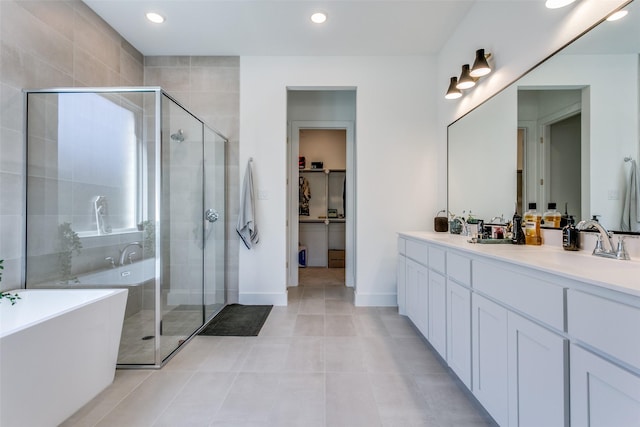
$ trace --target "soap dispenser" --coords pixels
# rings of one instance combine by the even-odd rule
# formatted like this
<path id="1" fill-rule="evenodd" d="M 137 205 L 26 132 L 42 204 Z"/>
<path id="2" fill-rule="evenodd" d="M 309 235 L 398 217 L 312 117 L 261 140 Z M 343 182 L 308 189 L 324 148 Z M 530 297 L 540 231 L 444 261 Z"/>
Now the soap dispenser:
<path id="1" fill-rule="evenodd" d="M 517 205 L 516 207 L 516 211 L 513 216 L 512 223 L 512 243 L 514 244 L 521 245 L 525 244 L 525 238 L 523 229 L 522 218 L 517 212 Z"/>
<path id="2" fill-rule="evenodd" d="M 568 223 L 562 230 L 562 245 L 564 250 L 573 251 L 579 251 L 579 232 L 575 226 L 575 221 L 573 216 L 569 216 Z"/>

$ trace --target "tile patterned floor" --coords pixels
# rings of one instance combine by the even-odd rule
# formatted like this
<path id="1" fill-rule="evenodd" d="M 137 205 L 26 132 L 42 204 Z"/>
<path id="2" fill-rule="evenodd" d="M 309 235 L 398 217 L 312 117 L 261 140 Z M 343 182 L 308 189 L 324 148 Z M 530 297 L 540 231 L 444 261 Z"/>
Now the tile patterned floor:
<path id="1" fill-rule="evenodd" d="M 303 285 L 289 289 L 289 306 L 274 307 L 258 337 L 196 337 L 161 370 L 118 370 L 113 384 L 64 423 L 63 426 L 492 426 L 495 425 L 419 335 L 406 318 L 398 315 L 395 308 L 353 307 L 353 293 L 348 287 L 323 284 L 323 279 L 302 280 Z M 334 283 L 334 278 L 328 278 L 324 283 Z"/>

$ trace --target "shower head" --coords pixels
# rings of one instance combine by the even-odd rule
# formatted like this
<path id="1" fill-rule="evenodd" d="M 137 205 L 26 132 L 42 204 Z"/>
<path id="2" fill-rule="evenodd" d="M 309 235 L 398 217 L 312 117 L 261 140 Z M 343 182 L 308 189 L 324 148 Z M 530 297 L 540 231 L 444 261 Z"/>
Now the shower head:
<path id="1" fill-rule="evenodd" d="M 182 129 L 180 129 L 175 133 L 170 135 L 171 139 L 172 140 L 178 142 L 183 142 L 185 138 L 184 137 L 184 133 Z"/>

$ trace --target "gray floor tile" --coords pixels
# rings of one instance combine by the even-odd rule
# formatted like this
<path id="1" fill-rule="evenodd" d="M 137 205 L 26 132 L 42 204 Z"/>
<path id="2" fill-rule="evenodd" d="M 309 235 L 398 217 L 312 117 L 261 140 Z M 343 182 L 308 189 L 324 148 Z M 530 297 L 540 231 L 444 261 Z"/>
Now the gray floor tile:
<path id="1" fill-rule="evenodd" d="M 381 420 L 378 413 L 378 409 L 367 373 L 326 373 L 326 426 L 381 426 Z"/>
<path id="2" fill-rule="evenodd" d="M 399 316 L 395 307 L 353 307 L 353 290 L 336 284 L 344 279 L 344 270 L 317 268 L 301 273 L 301 286 L 288 290 L 289 306 L 273 308 L 258 337 L 195 337 L 160 371 L 118 371 L 114 383 L 65 422 L 64 427 L 91 426 L 167 426 L 282 427 L 387 426 L 391 427 L 432 426 L 493 426 L 493 421 L 424 340 L 406 317 Z"/>

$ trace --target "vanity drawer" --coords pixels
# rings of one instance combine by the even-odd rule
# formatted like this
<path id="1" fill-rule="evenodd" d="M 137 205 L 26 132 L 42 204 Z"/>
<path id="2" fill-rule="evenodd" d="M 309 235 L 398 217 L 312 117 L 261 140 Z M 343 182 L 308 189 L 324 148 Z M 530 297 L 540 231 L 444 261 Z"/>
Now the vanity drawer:
<path id="1" fill-rule="evenodd" d="M 501 268 L 492 264 L 473 261 L 472 278 L 473 288 L 484 293 L 508 306 L 527 314 L 538 320 L 547 324 L 561 331 L 565 331 L 564 318 L 564 288 L 534 277 Z"/>
<path id="2" fill-rule="evenodd" d="M 429 246 L 428 253 L 429 267 L 434 270 L 443 274 L 445 273 L 445 250 L 438 247 Z"/>
<path id="3" fill-rule="evenodd" d="M 448 276 L 460 284 L 471 286 L 471 263 L 470 259 L 462 256 L 454 252 L 448 252 L 446 258 L 447 272 Z"/>
<path id="4" fill-rule="evenodd" d="M 640 363 L 640 308 L 572 289 L 567 292 L 568 332 L 576 338 L 639 369 Z"/>
<path id="5" fill-rule="evenodd" d="M 406 239 L 402 238 L 398 238 L 398 253 L 404 255 L 406 254 Z"/>
<path id="6" fill-rule="evenodd" d="M 425 266 L 428 266 L 428 245 L 424 243 L 420 243 L 412 240 L 406 240 L 406 256 Z"/>

